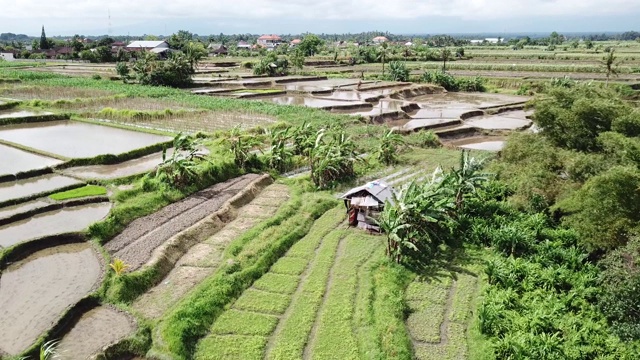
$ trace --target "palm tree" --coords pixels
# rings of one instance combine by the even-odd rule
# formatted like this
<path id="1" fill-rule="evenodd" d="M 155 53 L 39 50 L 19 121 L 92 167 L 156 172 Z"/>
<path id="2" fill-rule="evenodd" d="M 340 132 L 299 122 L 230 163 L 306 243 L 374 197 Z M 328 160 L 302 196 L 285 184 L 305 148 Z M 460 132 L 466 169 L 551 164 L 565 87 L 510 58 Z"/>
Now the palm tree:
<path id="1" fill-rule="evenodd" d="M 611 75 L 618 76 L 618 67 L 623 61 L 619 61 L 615 55 L 615 50 L 611 49 L 601 62 L 605 69 L 607 81 L 606 82 L 607 86 Z"/>
<path id="2" fill-rule="evenodd" d="M 443 48 L 440 53 L 441 60 L 443 61 L 443 72 L 446 72 L 446 64 L 452 57 L 452 51 L 447 48 Z"/>
<path id="3" fill-rule="evenodd" d="M 388 44 L 384 41 L 380 46 L 378 50 L 378 59 L 381 60 L 382 64 L 382 75 L 384 78 L 385 70 L 385 62 L 388 57 L 390 53 L 389 49 L 388 48 Z"/>

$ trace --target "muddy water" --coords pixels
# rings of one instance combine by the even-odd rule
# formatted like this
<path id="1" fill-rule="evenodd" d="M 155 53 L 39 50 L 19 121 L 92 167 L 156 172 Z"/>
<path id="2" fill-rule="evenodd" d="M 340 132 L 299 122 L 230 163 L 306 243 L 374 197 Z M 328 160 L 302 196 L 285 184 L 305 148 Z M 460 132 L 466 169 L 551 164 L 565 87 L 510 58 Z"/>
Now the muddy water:
<path id="1" fill-rule="evenodd" d="M 149 172 L 155 169 L 162 161 L 162 153 L 157 153 L 118 164 L 110 165 L 102 165 L 90 166 L 71 168 L 63 171 L 64 174 L 85 179 L 94 179 L 107 180 L 121 178 Z M 169 156 L 172 152 L 168 151 L 167 155 Z"/>
<path id="2" fill-rule="evenodd" d="M 126 130 L 112 127 L 72 121 L 50 121 L 52 122 L 13 125 L 0 127 L 0 139 L 9 141 L 69 158 L 85 158 L 105 154 L 119 154 L 170 140 L 172 138 L 146 133 Z"/>
<path id="3" fill-rule="evenodd" d="M 13 206 L 0 208 L 0 218 L 7 218 L 12 216 L 18 214 L 33 210 L 39 208 L 44 207 L 52 203 L 42 200 L 37 200 L 29 202 Z"/>
<path id="4" fill-rule="evenodd" d="M 45 112 L 23 111 L 18 111 L 8 110 L 6 111 L 0 111 L 0 119 L 7 118 L 17 118 L 35 116 L 44 115 L 48 115 L 53 114 L 49 112 Z"/>
<path id="5" fill-rule="evenodd" d="M 0 227 L 0 248 L 12 246 L 18 243 L 37 238 L 50 235 L 82 231 L 93 223 L 107 216 L 112 204 L 107 202 L 73 207 L 68 207 L 58 210 L 37 215 L 25 220 L 5 225 Z"/>
<path id="6" fill-rule="evenodd" d="M 485 142 L 473 143 L 459 146 L 460 148 L 476 150 L 495 151 L 501 151 L 504 146 L 505 142 L 503 141 L 483 141 Z"/>
<path id="7" fill-rule="evenodd" d="M 55 159 L 35 154 L 0 144 L 0 159 L 10 159 L 10 161 L 4 161 L 0 162 L 0 175 L 15 174 L 19 172 L 22 172 L 50 167 L 62 163 L 62 161 Z"/>
<path id="8" fill-rule="evenodd" d="M 32 344 L 41 334 L 52 326 L 69 306 L 73 305 L 90 292 L 100 279 L 102 271 L 99 258 L 89 243 L 60 246 L 40 251 L 19 262 L 11 265 L 0 275 L 0 350 L 12 355 L 18 354 Z"/>
<path id="9" fill-rule="evenodd" d="M 354 85 L 358 84 L 359 80 L 357 79 L 339 79 L 334 79 L 306 81 L 293 82 L 285 84 L 285 86 L 306 86 L 318 88 L 327 88 L 331 89 L 334 88 L 347 86 Z M 367 84 L 371 83 L 370 81 L 366 81 L 361 84 Z"/>
<path id="10" fill-rule="evenodd" d="M 382 94 L 378 94 L 374 92 L 367 92 L 345 91 L 336 91 L 329 95 L 319 95 L 318 97 L 325 99 L 339 100 L 346 101 L 365 101 L 374 99 L 378 97 L 383 95 Z"/>
<path id="11" fill-rule="evenodd" d="M 478 110 L 471 108 L 458 108 L 454 109 L 442 108 L 429 108 L 425 107 L 410 113 L 410 117 L 417 119 L 460 119 L 464 114 Z"/>
<path id="12" fill-rule="evenodd" d="M 282 84 L 282 89 L 286 91 L 312 92 L 315 91 L 330 91 L 334 88 L 330 87 L 322 87 L 318 86 L 302 85 L 288 84 L 284 84 L 283 86 Z"/>
<path id="13" fill-rule="evenodd" d="M 427 129 L 439 127 L 459 125 L 462 122 L 458 119 L 414 119 L 416 120 L 405 121 L 405 124 L 397 123 L 393 125 L 404 125 L 401 127 L 405 130 L 414 131 L 421 129 Z"/>
<path id="14" fill-rule="evenodd" d="M 498 130 L 502 129 L 507 130 L 514 130 L 527 127 L 531 125 L 531 120 L 525 119 L 512 118 L 504 116 L 497 116 L 489 116 L 473 118 L 464 122 L 468 125 L 478 128 L 490 130 Z"/>
<path id="15" fill-rule="evenodd" d="M 0 183 L 0 202 L 16 199 L 28 196 L 45 192 L 49 192 L 72 185 L 78 184 L 82 183 L 79 180 L 72 178 L 55 174 L 49 174 L 43 176 L 10 182 Z"/>
<path id="16" fill-rule="evenodd" d="M 475 150 L 496 151 L 500 151 L 504 146 L 506 140 L 505 137 L 499 136 L 487 136 L 483 137 L 476 137 L 452 141 L 450 144 L 461 148 Z"/>
<path id="17" fill-rule="evenodd" d="M 411 98 L 411 101 L 423 103 L 431 107 L 437 107 L 458 108 L 463 107 L 470 108 L 483 108 L 501 106 L 517 103 L 524 103 L 530 99 L 527 97 L 510 95 L 479 93 L 446 93 L 442 94 L 429 94 Z"/>
<path id="18" fill-rule="evenodd" d="M 299 105 L 316 108 L 344 107 L 357 106 L 359 105 L 365 107 L 370 106 L 370 104 L 362 102 L 339 101 L 335 100 L 328 100 L 324 99 L 300 96 L 279 96 L 276 97 L 265 99 L 265 101 L 270 101 L 282 105 Z"/>
<path id="19" fill-rule="evenodd" d="M 122 312 L 106 306 L 102 306 L 91 310 L 82 316 L 69 333 L 64 336 L 58 347 L 59 354 L 62 354 L 61 359 L 87 359 L 96 354 L 102 351 L 104 347 L 111 345 L 133 333 L 135 330 L 135 326 L 129 316 Z"/>

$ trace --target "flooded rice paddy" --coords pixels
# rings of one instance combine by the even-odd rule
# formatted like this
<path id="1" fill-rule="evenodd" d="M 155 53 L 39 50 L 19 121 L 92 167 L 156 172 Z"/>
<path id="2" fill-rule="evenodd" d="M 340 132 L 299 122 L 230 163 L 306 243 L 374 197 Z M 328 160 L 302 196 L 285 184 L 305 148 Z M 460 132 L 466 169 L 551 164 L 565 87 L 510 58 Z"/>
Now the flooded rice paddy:
<path id="1" fill-rule="evenodd" d="M 0 128 L 0 139 L 24 145 L 32 148 L 70 158 L 84 158 L 107 154 L 120 154 L 162 142 L 168 141 L 172 138 L 146 133 L 133 131 L 112 127 L 74 121 L 53 121 L 42 123 L 11 125 Z"/>
<path id="2" fill-rule="evenodd" d="M 58 189 L 81 184 L 82 182 L 74 178 L 53 174 L 41 176 L 12 182 L 0 183 L 0 202 L 3 202 L 18 199 L 43 193 L 56 191 Z"/>
<path id="3" fill-rule="evenodd" d="M 135 325 L 127 314 L 107 306 L 100 306 L 89 311 L 82 316 L 70 332 L 65 335 L 59 343 L 58 350 L 61 355 L 60 359 L 87 359 L 96 354 L 102 351 L 103 348 L 112 344 L 132 334 L 135 330 Z"/>
<path id="4" fill-rule="evenodd" d="M 482 109 L 524 103 L 530 99 L 528 97 L 511 95 L 480 93 L 454 93 L 450 92 L 448 93 L 422 95 L 409 99 L 414 102 L 422 103 L 431 107 L 461 108 L 473 108 Z"/>
<path id="5" fill-rule="evenodd" d="M 11 147 L 0 144 L 0 159 L 5 159 L 0 164 L 0 175 L 13 175 L 22 172 L 45 168 L 57 165 L 63 162 L 59 160 L 35 154 Z"/>
<path id="6" fill-rule="evenodd" d="M 101 277 L 102 271 L 101 263 L 96 252 L 89 243 L 60 246 L 40 251 L 8 267 L 0 276 L 0 327 L 0 350 L 12 355 L 19 354 L 32 344 L 42 333 L 50 328 L 67 309 L 92 291 Z"/>
<path id="7" fill-rule="evenodd" d="M 80 206 L 68 207 L 54 211 L 42 213 L 23 220 L 5 225 L 0 227 L 0 249 L 5 248 L 26 241 L 45 236 L 68 233 L 77 232 L 84 230 L 90 225 L 102 219 L 107 216 L 111 208 L 111 203 L 105 202 Z"/>
<path id="8" fill-rule="evenodd" d="M 113 165 L 98 165 L 70 168 L 63 171 L 63 174 L 84 179 L 93 179 L 108 180 L 121 178 L 146 173 L 155 169 L 162 161 L 162 153 L 155 153 L 143 157 Z M 170 156 L 171 152 L 169 150 L 166 156 Z"/>
<path id="9" fill-rule="evenodd" d="M 49 112 L 39 112 L 23 110 L 19 111 L 11 110 L 6 110 L 4 111 L 0 111 L 0 119 L 15 118 L 21 118 L 28 117 L 46 115 L 50 115 L 54 113 Z"/>
<path id="10" fill-rule="evenodd" d="M 50 205 L 52 204 L 47 201 L 39 199 L 39 200 L 32 201 L 24 203 L 17 205 L 5 207 L 0 208 L 0 219 L 5 219 L 13 216 L 19 214 L 27 212 Z"/>

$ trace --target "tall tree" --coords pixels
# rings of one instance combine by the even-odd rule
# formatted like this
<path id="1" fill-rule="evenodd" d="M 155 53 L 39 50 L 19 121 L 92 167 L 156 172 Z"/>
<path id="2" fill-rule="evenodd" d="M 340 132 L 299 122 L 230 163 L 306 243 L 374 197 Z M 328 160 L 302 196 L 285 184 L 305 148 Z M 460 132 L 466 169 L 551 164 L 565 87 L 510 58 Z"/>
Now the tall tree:
<path id="1" fill-rule="evenodd" d="M 385 63 L 388 57 L 390 52 L 388 48 L 388 44 L 385 42 L 383 42 L 378 50 L 378 58 L 382 63 L 382 75 L 384 78 L 385 70 Z"/>
<path id="2" fill-rule="evenodd" d="M 452 57 L 452 51 L 447 48 L 443 48 L 441 51 L 440 56 L 441 54 L 441 59 L 443 62 L 443 72 L 446 72 L 446 64 Z"/>
<path id="3" fill-rule="evenodd" d="M 622 61 L 617 60 L 617 56 L 615 56 L 615 50 L 611 49 L 601 62 L 605 69 L 607 81 L 606 82 L 607 86 L 611 75 L 618 76 L 618 67 Z"/>
<path id="4" fill-rule="evenodd" d="M 44 50 L 49 49 L 49 43 L 46 36 L 44 26 L 42 26 L 42 30 L 40 40 L 40 49 Z"/>

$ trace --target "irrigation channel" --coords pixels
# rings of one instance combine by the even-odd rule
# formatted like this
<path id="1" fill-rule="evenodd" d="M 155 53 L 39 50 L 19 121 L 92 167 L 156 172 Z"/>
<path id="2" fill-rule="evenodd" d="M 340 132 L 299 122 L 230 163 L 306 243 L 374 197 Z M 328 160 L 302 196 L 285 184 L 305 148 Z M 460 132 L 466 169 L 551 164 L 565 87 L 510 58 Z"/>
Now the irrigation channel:
<path id="1" fill-rule="evenodd" d="M 32 354 L 45 340 L 60 339 L 59 348 L 62 358 L 81 359 L 113 353 L 141 329 L 140 320 L 162 323 L 172 308 L 193 291 L 195 287 L 228 263 L 225 254 L 230 244 L 275 215 L 290 199 L 289 187 L 274 183 L 269 175 L 249 174 L 216 184 L 135 221 L 102 247 L 89 241 L 86 229 L 109 215 L 113 207 L 109 195 L 62 201 L 55 200 L 48 195 L 83 187 L 89 182 L 121 179 L 152 171 L 162 159 L 162 149 L 170 145 L 171 137 L 130 130 L 100 122 L 71 120 L 61 114 L 10 109 L 0 111 L 0 157 L 13 159 L 0 164 L 0 324 L 0 357 Z M 301 358 L 309 358 L 313 354 L 331 354 L 326 340 L 333 331 L 327 326 L 335 308 L 326 304 L 340 304 L 364 290 L 367 278 L 352 278 L 381 254 L 378 246 L 364 246 L 361 240 L 340 229 L 341 209 L 333 209 L 319 219 L 310 232 L 230 306 L 198 345 L 195 357 L 202 357 L 201 350 L 211 348 L 227 349 L 229 357 L 256 350 L 273 359 L 293 348 Z M 500 151 L 507 133 L 531 127 L 530 113 L 522 109 L 528 98 L 502 95 L 445 93 L 441 88 L 393 82 L 378 82 L 308 77 L 244 79 L 199 79 L 202 87 L 193 91 L 203 96 L 226 96 L 291 105 L 302 105 L 350 115 L 406 133 L 430 129 L 447 145 L 463 148 Z M 462 277 L 433 293 L 439 298 L 410 298 L 415 315 L 408 322 L 420 321 L 434 303 L 439 307 L 439 333 L 427 334 L 410 331 L 417 354 L 449 350 L 446 339 L 468 320 L 451 315 L 449 301 L 456 301 L 460 281 L 471 281 Z M 128 277 L 151 277 L 150 284 L 131 300 L 132 315 L 112 305 L 98 303 L 98 292 L 106 277 L 111 258 L 119 258 L 129 265 Z M 425 177 L 422 169 L 410 167 L 372 175 L 396 186 Z M 257 320 L 266 326 L 255 334 L 235 333 L 224 326 L 238 319 Z M 297 312 L 314 319 L 302 333 L 291 332 Z M 251 334 L 252 342 L 231 350 L 228 345 Z M 310 300 L 307 288 L 321 285 L 325 290 Z M 317 312 L 306 314 L 305 300 L 313 301 Z M 159 331 L 152 334 L 154 344 L 164 342 Z M 355 339 L 345 332 L 344 339 L 356 346 Z M 339 352 L 346 357 L 352 356 L 344 349 Z"/>

